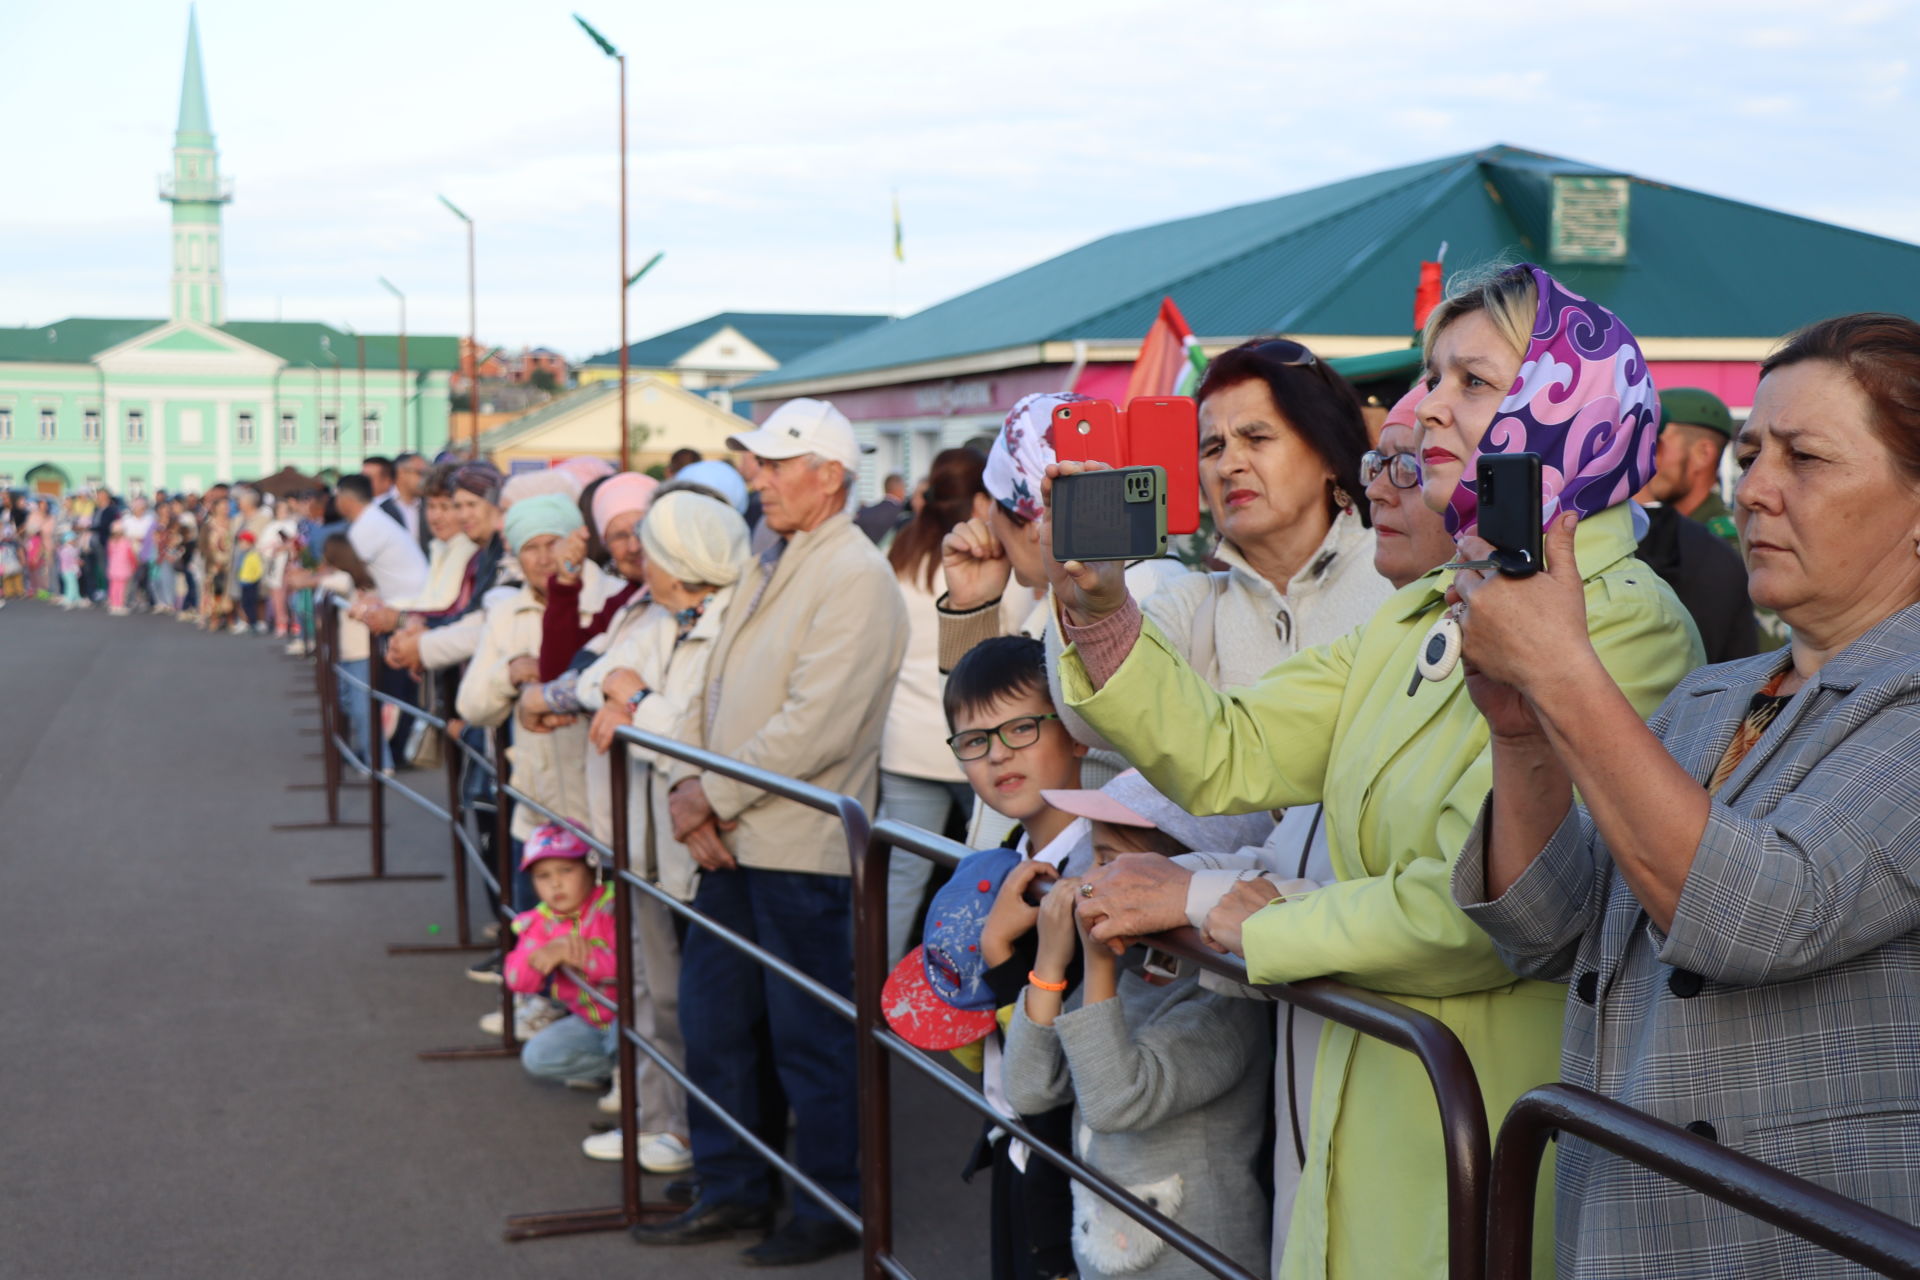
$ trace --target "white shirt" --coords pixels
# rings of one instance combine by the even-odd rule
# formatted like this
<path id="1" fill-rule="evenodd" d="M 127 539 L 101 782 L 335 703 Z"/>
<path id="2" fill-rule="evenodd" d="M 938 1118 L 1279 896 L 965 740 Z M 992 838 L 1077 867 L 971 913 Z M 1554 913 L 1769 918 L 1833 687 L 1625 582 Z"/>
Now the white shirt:
<path id="1" fill-rule="evenodd" d="M 419 501 L 407 502 L 396 488 L 389 490 L 388 495 L 399 509 L 402 516 L 402 521 L 411 539 L 418 543 L 420 530 L 421 512 Z"/>
<path id="2" fill-rule="evenodd" d="M 348 537 L 350 544 L 366 565 L 381 599 L 388 601 L 412 599 L 425 591 L 429 575 L 429 567 L 425 556 L 403 527 L 374 504 L 368 504 L 349 526 Z"/>

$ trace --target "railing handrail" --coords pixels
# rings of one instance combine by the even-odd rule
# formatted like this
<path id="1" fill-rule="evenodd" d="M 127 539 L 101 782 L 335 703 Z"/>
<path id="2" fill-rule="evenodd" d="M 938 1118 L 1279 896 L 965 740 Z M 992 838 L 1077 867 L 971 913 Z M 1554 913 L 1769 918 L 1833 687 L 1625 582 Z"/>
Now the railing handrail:
<path id="1" fill-rule="evenodd" d="M 1502 1124 L 1494 1156 L 1489 1212 L 1487 1280 L 1521 1280 L 1530 1275 L 1535 1191 L 1539 1164 L 1549 1135 L 1556 1131 L 1572 1135 L 1852 1261 L 1893 1276 L 1920 1276 L 1920 1229 L 1879 1210 L 1589 1090 L 1565 1084 L 1548 1084 L 1531 1089 L 1517 1100 Z"/>

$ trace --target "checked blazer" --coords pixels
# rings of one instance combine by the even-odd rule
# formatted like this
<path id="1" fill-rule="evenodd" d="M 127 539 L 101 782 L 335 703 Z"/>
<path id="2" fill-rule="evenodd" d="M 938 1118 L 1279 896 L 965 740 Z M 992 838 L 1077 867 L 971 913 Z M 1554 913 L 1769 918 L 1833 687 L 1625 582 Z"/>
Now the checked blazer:
<path id="1" fill-rule="evenodd" d="M 1456 868 L 1453 894 L 1520 975 L 1569 983 L 1561 1077 L 1909 1221 L 1920 1220 L 1920 604 L 1892 615 L 1829 661 L 1790 701 L 1717 794 L 1667 934 L 1642 911 L 1585 808 L 1577 805 L 1524 875 L 1496 902 L 1484 897 L 1484 810 Z M 1557 1271 L 1564 1277 L 1826 1276 L 1869 1274 L 1776 1229 L 1563 1134 L 1557 1166 Z M 1759 689 L 1787 658 L 1777 652 L 1698 670 L 1682 681 L 1648 723 L 1675 759 L 1705 785 Z"/>

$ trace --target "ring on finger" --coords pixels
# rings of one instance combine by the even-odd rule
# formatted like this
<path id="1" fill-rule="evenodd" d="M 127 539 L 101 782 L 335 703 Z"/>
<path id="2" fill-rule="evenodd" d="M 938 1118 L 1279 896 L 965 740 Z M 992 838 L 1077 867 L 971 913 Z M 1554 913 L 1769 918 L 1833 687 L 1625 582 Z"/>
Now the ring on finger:
<path id="1" fill-rule="evenodd" d="M 1084 898 L 1091 898 L 1094 894 L 1094 885 L 1090 882 L 1083 882 L 1079 889 L 1080 895 Z"/>

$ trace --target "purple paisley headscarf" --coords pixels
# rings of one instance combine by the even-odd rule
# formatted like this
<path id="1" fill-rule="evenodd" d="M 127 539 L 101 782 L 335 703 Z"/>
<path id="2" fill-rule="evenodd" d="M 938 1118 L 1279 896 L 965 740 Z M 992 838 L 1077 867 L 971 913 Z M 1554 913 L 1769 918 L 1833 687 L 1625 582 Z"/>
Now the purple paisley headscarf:
<path id="1" fill-rule="evenodd" d="M 1534 452 L 1542 458 L 1543 520 L 1549 524 L 1565 509 L 1584 518 L 1626 501 L 1651 478 L 1660 421 L 1659 401 L 1643 353 L 1624 323 L 1608 309 L 1569 291 L 1541 267 L 1522 263 L 1511 271 L 1531 273 L 1537 287 L 1538 305 L 1530 342 L 1518 374 L 1449 501 L 1444 517 L 1449 531 L 1457 537 L 1477 530 L 1476 458 L 1484 454 Z"/>

